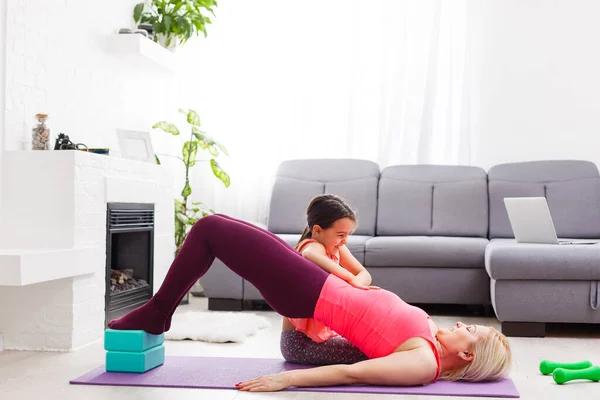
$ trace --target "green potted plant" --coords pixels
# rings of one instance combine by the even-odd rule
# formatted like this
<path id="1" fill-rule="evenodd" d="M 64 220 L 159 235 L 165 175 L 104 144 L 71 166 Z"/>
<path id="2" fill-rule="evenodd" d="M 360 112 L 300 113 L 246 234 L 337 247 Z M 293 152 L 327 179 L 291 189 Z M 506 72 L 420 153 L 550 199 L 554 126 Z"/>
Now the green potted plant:
<path id="1" fill-rule="evenodd" d="M 172 51 L 178 45 L 184 45 L 193 35 L 199 35 L 201 31 L 206 38 L 207 33 L 206 29 L 206 25 L 211 23 L 210 18 L 205 14 L 208 12 L 214 16 L 213 7 L 217 6 L 216 0 L 147 0 L 134 6 L 133 17 L 136 24 L 149 24 L 153 26 L 154 41 L 159 43 L 164 47 Z"/>
<path id="2" fill-rule="evenodd" d="M 189 140 L 184 142 L 180 156 L 171 156 L 180 160 L 184 164 L 185 181 L 179 198 L 175 199 L 175 242 L 176 246 L 175 255 L 179 252 L 190 229 L 198 219 L 215 212 L 201 202 L 190 201 L 192 190 L 189 179 L 190 169 L 201 162 L 209 162 L 213 175 L 221 181 L 226 187 L 230 187 L 230 177 L 220 166 L 215 158 L 222 153 L 228 155 L 227 149 L 204 132 L 200 130 L 200 118 L 197 112 L 193 110 L 178 110 L 184 115 L 189 126 L 190 132 Z M 162 121 L 153 125 L 152 129 L 159 129 L 174 136 L 180 136 L 180 130 L 172 123 Z M 201 160 L 197 159 L 198 150 L 207 151 L 211 156 L 209 160 Z M 159 165 L 160 161 L 157 155 L 156 160 Z"/>

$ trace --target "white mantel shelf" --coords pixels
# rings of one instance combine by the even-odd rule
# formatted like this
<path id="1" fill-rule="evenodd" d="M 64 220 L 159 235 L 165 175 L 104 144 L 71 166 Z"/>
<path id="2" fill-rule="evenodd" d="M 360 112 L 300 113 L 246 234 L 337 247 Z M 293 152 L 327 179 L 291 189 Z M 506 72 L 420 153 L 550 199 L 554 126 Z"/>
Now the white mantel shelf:
<path id="1" fill-rule="evenodd" d="M 175 55 L 170 51 L 166 49 L 159 44 L 140 34 L 135 34 L 112 34 L 108 39 L 108 51 L 116 56 L 125 60 L 133 65 L 137 68 L 158 70 L 165 72 L 173 72 L 175 68 Z"/>
<path id="2" fill-rule="evenodd" d="M 25 250 L 21 249 L 13 250 L 0 249 L 0 286 L 21 286 L 54 280 L 90 274 L 95 273 L 95 264 L 89 261 L 104 257 L 100 248 L 77 248 L 79 249 L 41 250 Z"/>

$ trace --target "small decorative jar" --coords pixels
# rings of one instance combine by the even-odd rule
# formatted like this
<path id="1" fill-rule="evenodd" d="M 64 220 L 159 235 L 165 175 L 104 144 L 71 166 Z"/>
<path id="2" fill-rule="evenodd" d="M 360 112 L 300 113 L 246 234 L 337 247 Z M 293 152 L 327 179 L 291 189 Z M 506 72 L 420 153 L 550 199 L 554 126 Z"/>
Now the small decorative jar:
<path id="1" fill-rule="evenodd" d="M 48 114 L 39 113 L 35 115 L 36 119 L 36 124 L 32 130 L 32 150 L 49 150 L 50 146 L 50 129 L 47 123 Z"/>

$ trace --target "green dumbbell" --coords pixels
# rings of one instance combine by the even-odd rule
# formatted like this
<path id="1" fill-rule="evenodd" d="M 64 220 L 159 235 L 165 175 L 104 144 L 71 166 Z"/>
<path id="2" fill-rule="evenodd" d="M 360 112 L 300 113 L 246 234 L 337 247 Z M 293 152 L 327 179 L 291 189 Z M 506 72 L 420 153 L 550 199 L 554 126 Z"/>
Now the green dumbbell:
<path id="1" fill-rule="evenodd" d="M 596 382 L 600 381 L 600 366 L 593 366 L 584 369 L 574 370 L 569 370 L 560 368 L 556 369 L 553 373 L 553 377 L 554 381 L 558 384 L 563 384 L 569 381 L 574 380 L 581 379 L 590 380 Z"/>
<path id="2" fill-rule="evenodd" d="M 592 366 L 592 362 L 588 360 L 570 363 L 565 363 L 555 362 L 547 360 L 542 360 L 539 366 L 540 371 L 543 375 L 547 375 L 553 373 L 556 369 L 560 368 L 568 370 L 579 370 L 591 367 Z"/>

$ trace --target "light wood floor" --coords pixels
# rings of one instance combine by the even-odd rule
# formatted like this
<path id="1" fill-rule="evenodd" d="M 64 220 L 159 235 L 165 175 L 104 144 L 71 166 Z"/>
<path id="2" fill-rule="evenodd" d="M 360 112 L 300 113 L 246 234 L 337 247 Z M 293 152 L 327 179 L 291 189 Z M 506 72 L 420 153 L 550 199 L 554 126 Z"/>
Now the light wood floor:
<path id="1" fill-rule="evenodd" d="M 400 399 L 420 400 L 425 398 L 441 400 L 448 397 L 349 394 L 292 392 L 262 393 L 243 393 L 232 390 L 178 389 L 70 385 L 68 381 L 102 365 L 104 358 L 104 351 L 100 341 L 77 351 L 68 353 L 49 353 L 0 351 L 0 399 L 19 400 L 108 399 L 112 400 L 137 399 L 167 399 L 172 400 L 195 399 L 227 400 L 260 399 L 379 399 L 383 400 Z M 576 361 L 588 359 L 600 365 L 600 330 L 596 329 L 592 332 L 587 332 L 582 328 L 571 326 L 551 333 L 545 338 L 509 338 L 516 360 L 511 376 L 515 382 L 523 399 L 538 399 L 551 400 L 600 398 L 600 383 L 579 381 L 561 386 L 556 385 L 549 376 L 540 376 L 538 370 L 539 360 L 550 359 L 565 361 Z M 242 344 L 212 344 L 200 342 L 166 342 L 167 355 L 193 355 L 235 357 L 258 357 L 281 358 L 279 347 L 280 318 L 272 312 L 260 312 L 272 321 L 272 327 L 262 331 Z M 433 318 L 442 326 L 450 325 L 458 319 L 468 323 L 488 324 L 499 328 L 496 318 L 438 316 Z M 192 298 L 192 304 L 182 307 L 206 308 L 206 298 Z"/>

